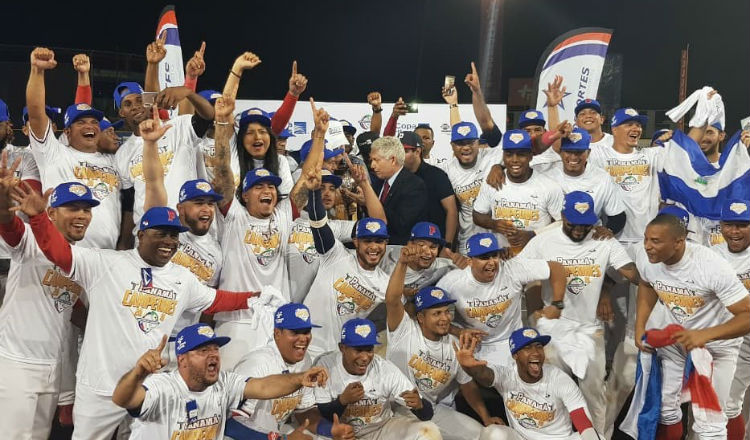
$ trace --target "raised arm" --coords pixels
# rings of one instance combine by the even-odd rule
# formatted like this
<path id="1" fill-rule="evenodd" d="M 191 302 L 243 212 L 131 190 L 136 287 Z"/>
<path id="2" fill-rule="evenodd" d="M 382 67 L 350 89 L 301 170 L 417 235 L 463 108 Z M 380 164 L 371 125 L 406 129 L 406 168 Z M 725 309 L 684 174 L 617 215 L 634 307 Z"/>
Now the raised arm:
<path id="1" fill-rule="evenodd" d="M 387 313 L 387 322 L 388 330 L 392 332 L 396 330 L 405 316 L 405 310 L 402 299 L 404 289 L 405 277 L 409 262 L 416 260 L 419 254 L 418 250 L 413 246 L 407 244 L 401 248 L 399 258 L 392 273 L 386 290 L 385 301 Z"/>
<path id="2" fill-rule="evenodd" d="M 367 97 L 368 104 L 372 107 L 372 114 L 370 122 L 370 127 L 369 131 L 380 135 L 382 124 L 382 98 L 380 92 L 370 92 Z"/>
<path id="3" fill-rule="evenodd" d="M 218 208 L 224 213 L 234 199 L 234 194 L 235 188 L 234 177 L 231 168 L 230 140 L 234 132 L 233 117 L 234 103 L 235 105 L 234 96 L 225 95 L 216 99 L 215 106 L 215 131 L 214 135 L 215 155 L 215 161 L 213 186 L 224 198 L 218 202 Z"/>
<path id="4" fill-rule="evenodd" d="M 35 137 L 39 137 L 44 135 L 48 125 L 48 118 L 45 111 L 45 103 L 46 95 L 44 74 L 46 70 L 50 70 L 55 68 L 57 64 L 54 52 L 48 48 L 38 47 L 31 52 L 30 59 L 31 67 L 26 90 L 26 100 L 31 134 Z"/>
<path id="5" fill-rule="evenodd" d="M 169 362 L 165 359 L 161 358 L 161 353 L 166 345 L 167 341 L 167 335 L 163 335 L 161 342 L 156 348 L 146 351 L 138 360 L 135 367 L 123 375 L 119 381 L 113 393 L 112 398 L 113 403 L 121 407 L 130 410 L 140 409 L 146 397 L 146 391 L 142 384 L 145 379 L 150 375 L 158 371 Z"/>
<path id="6" fill-rule="evenodd" d="M 393 106 L 392 113 L 387 123 L 382 136 L 395 136 L 397 129 L 397 121 L 399 117 L 405 115 L 407 112 L 407 106 L 401 96 Z"/>
<path id="7" fill-rule="evenodd" d="M 449 120 L 451 127 L 457 123 L 461 122 L 461 118 L 460 113 L 458 107 L 458 94 L 457 90 L 455 86 L 448 88 L 442 88 L 442 96 L 445 101 L 449 106 Z"/>
<path id="8" fill-rule="evenodd" d="M 11 192 L 14 187 L 18 184 L 18 180 L 15 176 L 16 170 L 20 164 L 22 158 L 18 157 L 10 168 L 7 167 L 8 152 L 5 149 L 0 157 L 0 234 L 5 242 L 11 247 L 15 247 L 21 240 L 25 230 L 23 223 L 10 209 L 12 205 Z"/>
<path id="9" fill-rule="evenodd" d="M 146 56 L 147 64 L 144 85 L 146 92 L 159 92 L 160 88 L 158 74 L 158 64 L 166 57 L 166 50 L 165 45 L 167 32 L 163 31 L 160 36 L 148 45 L 146 49 Z"/>
<path id="10" fill-rule="evenodd" d="M 459 338 L 459 346 L 454 341 L 453 346 L 456 353 L 456 358 L 463 369 L 468 374 L 481 386 L 488 388 L 493 386 L 495 379 L 494 371 L 487 366 L 487 361 L 480 361 L 476 359 L 474 355 L 479 339 L 467 334 L 461 334 Z"/>
<path id="11" fill-rule="evenodd" d="M 279 135 L 287 125 L 290 120 L 299 97 L 305 91 L 308 81 L 304 75 L 297 73 L 297 61 L 293 61 L 292 68 L 292 72 L 290 76 L 288 93 L 285 96 L 281 105 L 277 110 L 272 118 L 272 122 L 271 129 L 275 135 Z"/>
<path id="12" fill-rule="evenodd" d="M 167 206 L 168 200 L 166 189 L 164 185 L 164 169 L 158 154 L 158 140 L 173 126 L 169 125 L 162 125 L 159 117 L 157 105 L 152 105 L 152 118 L 142 121 L 139 126 L 140 134 L 143 139 L 143 176 L 145 183 L 145 191 L 144 212 L 152 207 L 161 206 Z"/>
<path id="13" fill-rule="evenodd" d="M 237 95 L 240 80 L 245 70 L 251 70 L 262 62 L 258 56 L 251 52 L 245 52 L 236 58 L 228 74 L 223 91 L 223 95 L 230 97 L 234 100 Z"/>
<path id="14" fill-rule="evenodd" d="M 365 207 L 369 217 L 380 219 L 387 223 L 386 213 L 385 212 L 381 202 L 371 185 L 368 173 L 366 167 L 363 165 L 354 165 L 351 161 L 347 153 L 344 153 L 344 158 L 350 171 L 352 177 L 360 188 L 362 189 L 365 201 Z"/>
<path id="15" fill-rule="evenodd" d="M 325 386 L 328 379 L 328 373 L 326 369 L 317 365 L 304 372 L 289 374 L 280 374 L 268 376 L 263 378 L 251 379 L 247 381 L 244 391 L 244 399 L 252 399 L 267 400 L 282 397 L 292 393 L 304 386 L 306 387 Z"/>
<path id="16" fill-rule="evenodd" d="M 84 54 L 76 54 L 72 60 L 73 66 L 77 73 L 77 86 L 75 98 L 75 103 L 85 103 L 92 106 L 92 92 L 89 73 L 90 73 L 90 61 L 88 56 Z"/>
<path id="17" fill-rule="evenodd" d="M 566 91 L 566 87 L 562 86 L 563 80 L 563 76 L 557 75 L 552 83 L 548 83 L 547 89 L 543 91 L 547 98 L 547 110 L 548 114 L 547 121 L 547 125 L 550 130 L 554 127 L 558 127 L 560 122 L 559 117 L 558 105 L 561 103 Z M 540 153 L 550 146 L 549 144 L 541 143 L 535 143 L 535 155 Z M 560 139 L 556 139 L 551 145 L 554 151 L 559 153 L 561 144 Z"/>
<path id="18" fill-rule="evenodd" d="M 185 70 L 185 86 L 194 92 L 197 91 L 197 83 L 198 79 L 205 71 L 206 66 L 204 58 L 205 53 L 206 43 L 202 42 L 199 50 L 194 53 L 193 57 L 186 63 Z M 195 113 L 195 108 L 190 100 L 184 100 L 179 103 L 179 115 Z"/>
<path id="19" fill-rule="evenodd" d="M 492 117 L 483 95 L 477 70 L 474 62 L 471 62 L 471 73 L 467 74 L 465 78 L 465 83 L 468 85 L 472 92 L 472 104 L 475 116 L 476 117 L 482 132 L 490 132 L 496 125 Z"/>

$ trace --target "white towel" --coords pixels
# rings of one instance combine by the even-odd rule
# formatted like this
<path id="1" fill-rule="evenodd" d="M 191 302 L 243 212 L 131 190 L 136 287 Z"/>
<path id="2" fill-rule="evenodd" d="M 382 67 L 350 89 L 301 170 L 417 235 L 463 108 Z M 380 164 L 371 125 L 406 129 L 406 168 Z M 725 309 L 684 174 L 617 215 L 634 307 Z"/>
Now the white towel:
<path id="1" fill-rule="evenodd" d="M 674 122 L 676 122 L 685 116 L 692 107 L 697 103 L 700 96 L 702 90 L 696 90 L 681 103 L 675 107 L 666 112 L 666 116 L 667 116 Z"/>
<path id="2" fill-rule="evenodd" d="M 542 334 L 554 335 L 550 342 L 557 352 L 560 358 L 571 370 L 574 375 L 580 379 L 584 379 L 589 361 L 594 359 L 595 353 L 595 344 L 593 336 L 599 329 L 599 327 L 591 324 L 585 324 L 563 318 L 555 319 L 549 319 L 542 317 L 536 322 L 537 330 Z"/>
<path id="3" fill-rule="evenodd" d="M 708 94 L 715 89 L 705 85 L 702 89 L 695 91 L 680 104 L 665 113 L 673 122 L 676 122 L 685 116 L 693 106 L 697 106 L 695 112 L 689 123 L 689 127 L 702 127 L 709 124 L 720 122 L 723 128 L 725 125 L 725 113 L 723 101 L 721 95 L 717 93 L 709 101 Z"/>

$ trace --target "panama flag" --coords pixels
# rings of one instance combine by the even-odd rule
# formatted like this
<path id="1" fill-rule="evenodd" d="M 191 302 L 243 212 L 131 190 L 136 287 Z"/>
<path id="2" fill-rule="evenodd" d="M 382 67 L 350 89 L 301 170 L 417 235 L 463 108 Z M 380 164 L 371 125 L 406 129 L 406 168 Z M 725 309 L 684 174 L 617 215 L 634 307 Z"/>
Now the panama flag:
<path id="1" fill-rule="evenodd" d="M 725 200 L 732 199 L 750 200 L 750 157 L 740 139 L 739 131 L 728 141 L 720 156 L 718 168 L 714 167 L 707 159 L 696 142 L 680 130 L 675 130 L 672 139 L 664 145 L 665 150 L 662 157 L 663 168 L 658 174 L 661 196 L 666 202 L 679 202 L 688 211 L 695 216 L 716 220 L 720 219 L 722 205 Z"/>
<path id="2" fill-rule="evenodd" d="M 180 86 L 184 85 L 185 76 L 184 71 L 184 66 L 176 16 L 174 5 L 167 5 L 161 12 L 156 32 L 157 40 L 163 33 L 167 33 L 165 42 L 166 56 L 159 64 L 159 83 L 162 90 L 168 87 Z"/>
<path id="3" fill-rule="evenodd" d="M 557 75 L 563 76 L 563 85 L 566 89 L 565 96 L 558 107 L 560 121 L 566 120 L 571 121 L 575 120 L 574 109 L 578 102 L 588 98 L 596 99 L 600 80 L 606 55 L 612 34 L 612 29 L 598 28 L 581 28 L 563 34 L 553 41 L 542 54 L 537 67 L 537 92 L 536 109 L 542 111 L 547 119 L 546 96 L 543 92 L 546 88 L 548 83 L 552 83 Z"/>

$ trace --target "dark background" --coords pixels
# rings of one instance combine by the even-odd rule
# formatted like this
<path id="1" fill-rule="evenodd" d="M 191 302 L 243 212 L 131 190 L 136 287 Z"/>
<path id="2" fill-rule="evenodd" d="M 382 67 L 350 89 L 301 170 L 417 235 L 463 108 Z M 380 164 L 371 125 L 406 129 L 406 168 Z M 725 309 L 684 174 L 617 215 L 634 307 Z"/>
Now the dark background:
<path id="1" fill-rule="evenodd" d="M 370 90 L 380 90 L 386 102 L 401 97 L 439 103 L 444 74 L 454 74 L 459 82 L 469 70 L 469 61 L 479 59 L 481 0 L 387 0 L 375 1 L 313 1 L 175 2 L 185 61 L 205 39 L 207 70 L 197 87 L 221 89 L 232 60 L 245 49 L 259 54 L 264 63 L 242 79 L 240 98 L 280 99 L 285 93 L 292 60 L 298 59 L 300 72 L 309 77 L 308 94 L 325 101 L 363 101 Z M 750 2 L 746 0 L 699 1 L 655 0 L 614 1 L 536 0 L 504 0 L 499 31 L 502 36 L 502 62 L 494 68 L 501 73 L 498 91 L 488 98 L 488 102 L 506 102 L 508 77 L 533 77 L 540 54 L 555 37 L 574 28 L 590 26 L 614 28 L 609 52 L 623 55 L 622 104 L 642 109 L 666 109 L 678 104 L 680 50 L 690 43 L 688 93 L 708 83 L 722 92 L 727 110 L 727 132 L 737 130 L 740 119 L 750 114 L 748 83 L 750 44 Z M 143 80 L 144 48 L 153 37 L 159 13 L 167 2 L 133 1 L 124 4 L 59 2 L 52 10 L 34 2 L 13 2 L 3 7 L 3 39 L 0 45 L 0 96 L 8 102 L 14 122 L 19 120 L 28 68 L 28 54 L 35 44 L 56 48 L 61 65 L 48 77 L 48 103 L 63 107 L 73 100 L 75 76 L 69 61 L 76 51 L 103 51 L 92 54 L 95 104 L 112 113 L 111 90 L 121 79 Z M 461 102 L 469 102 L 470 92 L 459 85 Z"/>

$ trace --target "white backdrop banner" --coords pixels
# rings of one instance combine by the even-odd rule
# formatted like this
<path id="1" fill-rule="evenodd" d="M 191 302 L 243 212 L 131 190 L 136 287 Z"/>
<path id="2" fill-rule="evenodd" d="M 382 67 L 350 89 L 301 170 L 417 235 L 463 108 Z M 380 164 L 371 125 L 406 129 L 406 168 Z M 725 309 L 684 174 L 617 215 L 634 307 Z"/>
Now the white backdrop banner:
<path id="1" fill-rule="evenodd" d="M 413 131 L 418 124 L 428 123 L 434 131 L 435 144 L 431 153 L 431 157 L 442 159 L 450 157 L 452 153 L 450 145 L 449 109 L 447 103 L 433 104 L 418 103 L 418 113 L 410 113 L 398 119 L 397 132 L 404 131 Z M 370 106 L 366 103 L 320 102 L 316 101 L 316 106 L 324 108 L 333 118 L 347 120 L 358 129 L 355 136 L 369 130 L 372 113 Z M 297 151 L 309 137 L 314 125 L 311 108 L 308 100 L 300 100 L 297 104 L 287 129 L 295 135 L 287 141 L 287 149 L 291 151 Z M 276 111 L 282 103 L 277 100 L 236 100 L 235 115 L 249 108 L 258 107 L 268 112 Z M 503 104 L 490 104 L 489 108 L 493 118 L 503 133 L 505 129 L 507 106 Z M 477 124 L 471 104 L 459 104 L 459 111 L 463 119 Z M 384 103 L 382 107 L 383 124 L 381 130 L 381 136 L 390 116 L 393 105 Z"/>

